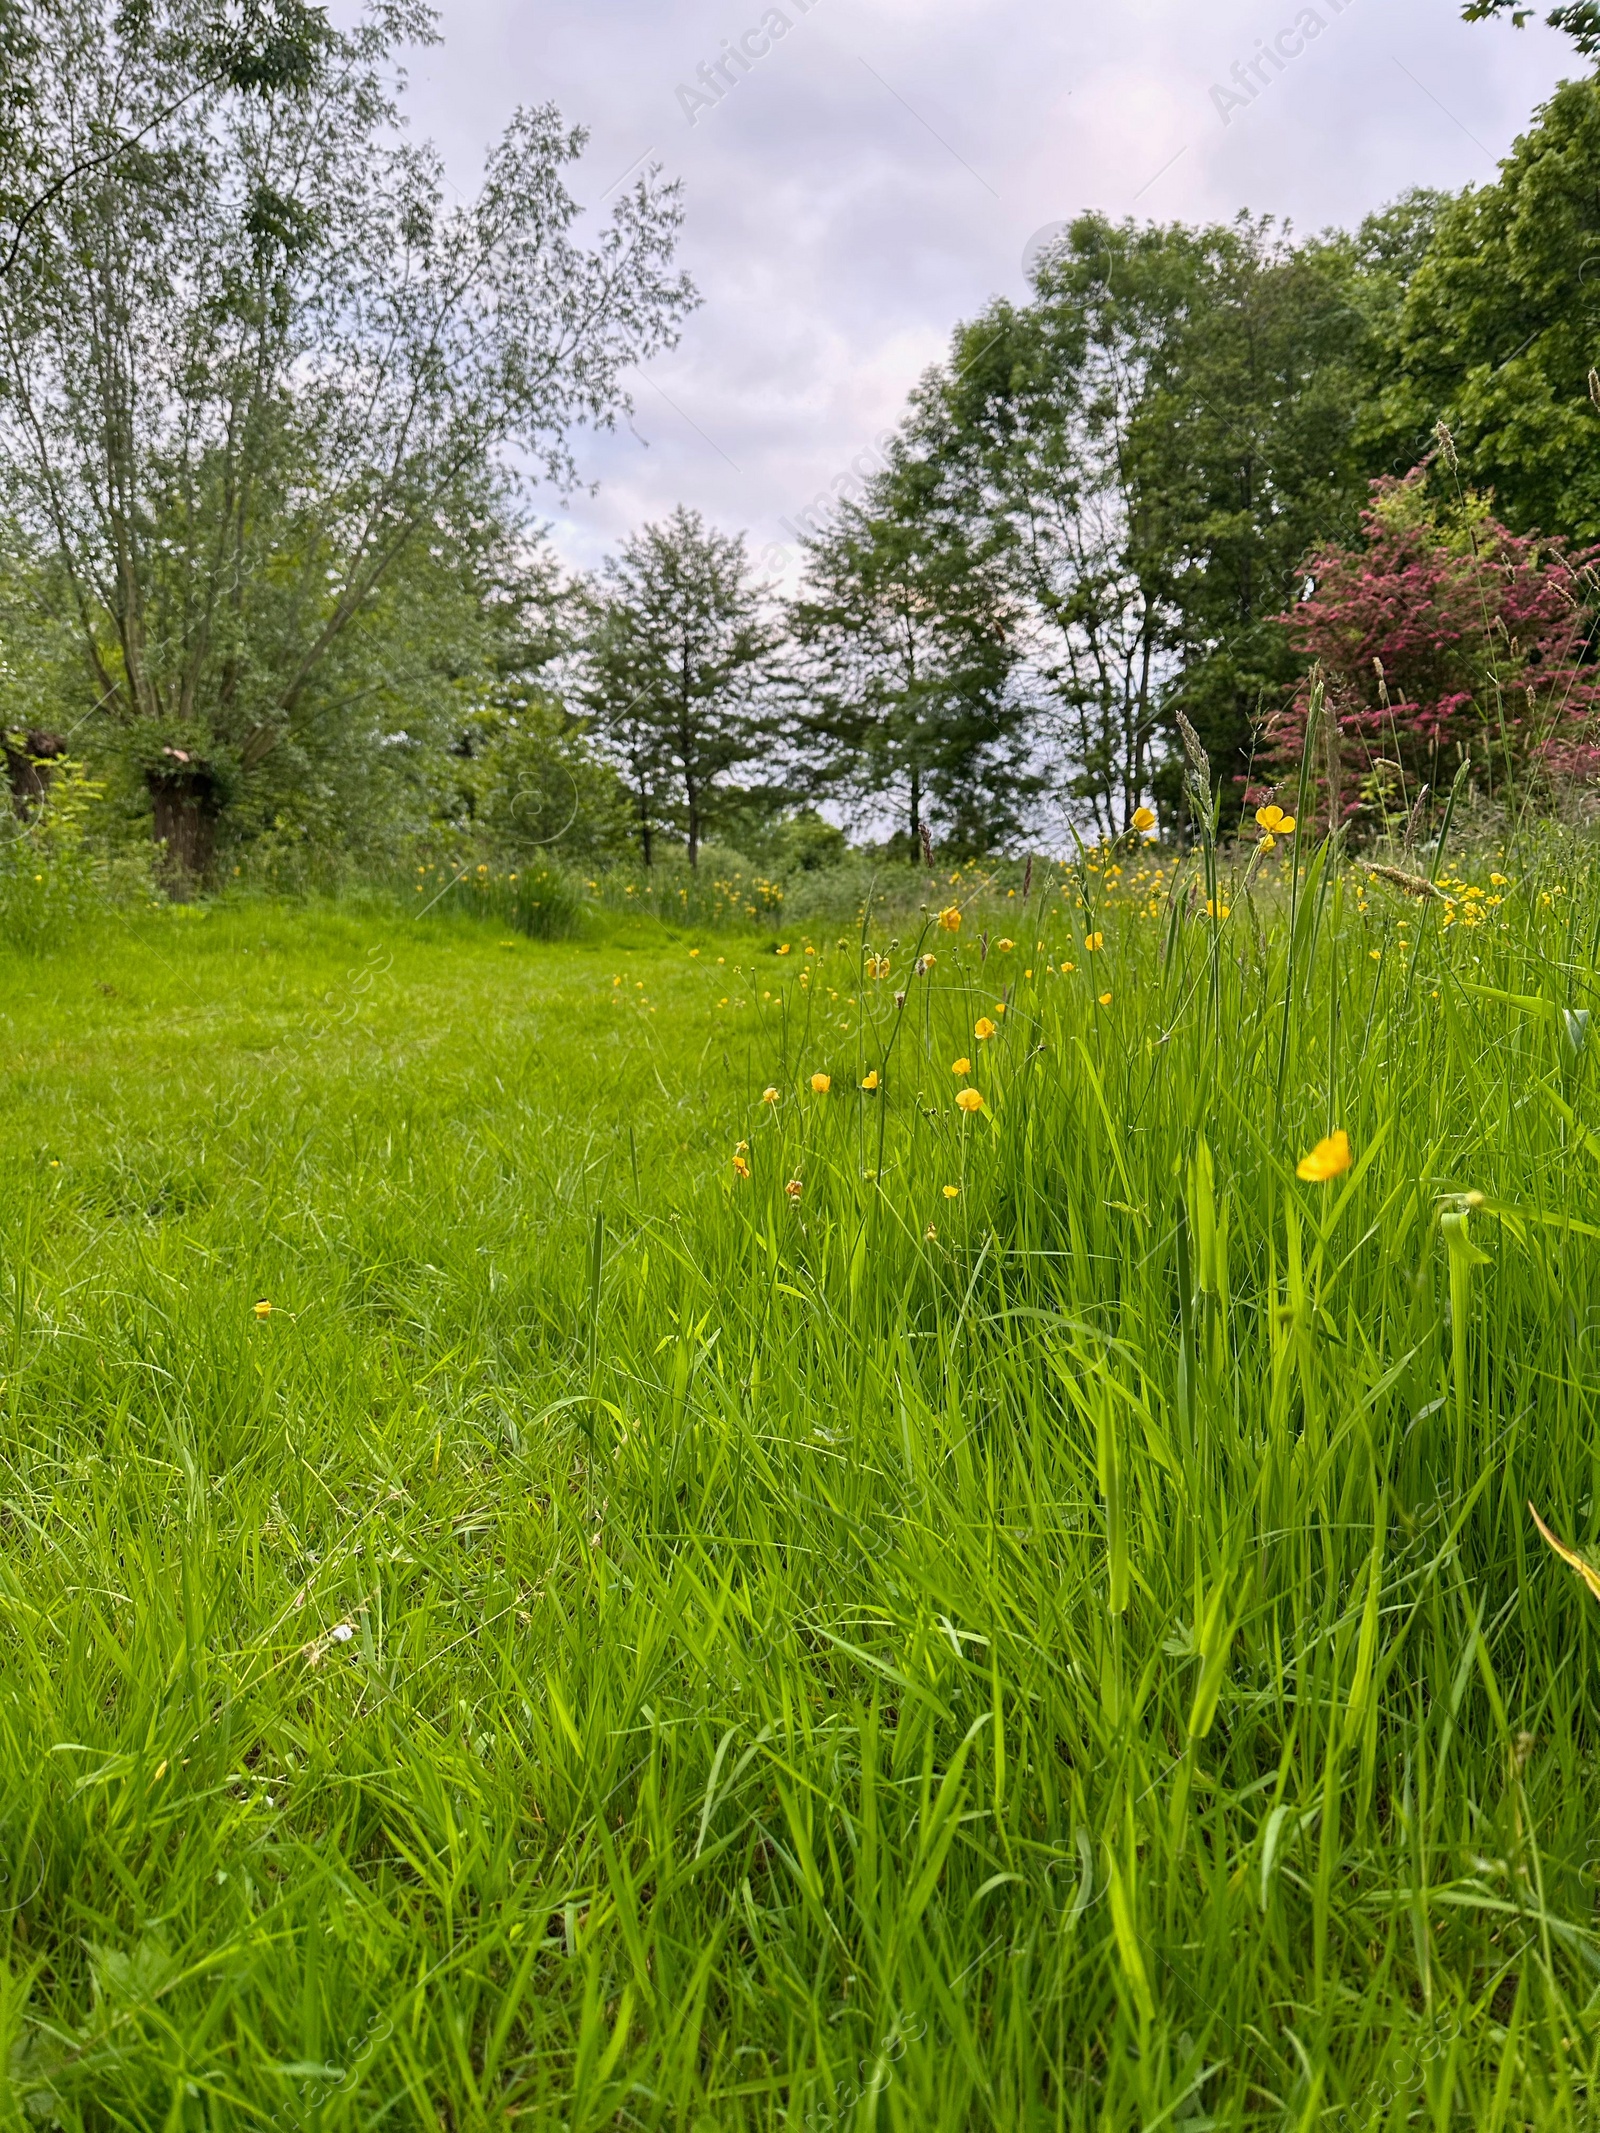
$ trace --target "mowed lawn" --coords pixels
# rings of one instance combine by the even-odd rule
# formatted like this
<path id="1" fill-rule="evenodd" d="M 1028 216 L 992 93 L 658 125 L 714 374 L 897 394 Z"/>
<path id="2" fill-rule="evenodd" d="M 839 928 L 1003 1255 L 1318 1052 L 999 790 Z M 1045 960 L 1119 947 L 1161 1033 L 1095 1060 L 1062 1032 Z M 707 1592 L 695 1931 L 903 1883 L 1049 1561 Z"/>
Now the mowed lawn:
<path id="1" fill-rule="evenodd" d="M 770 2127 L 1565 2127 L 1595 2122 L 1600 1607 L 1536 1532 L 1530 1498 L 1566 1545 L 1600 1532 L 1595 1282 L 1600 1270 L 1600 1107 L 1588 1037 L 1598 903 L 1589 869 L 1557 856 L 1540 878 L 1468 870 L 1445 902 L 1325 868 L 1204 902 L 1161 870 L 1087 871 L 904 938 L 675 936 L 641 918 L 589 943 L 540 945 L 466 918 L 246 904 L 92 920 L 44 956 L 0 952 L 0 1869 L 3 2124 L 93 2128 Z M 1349 1134 L 1350 1167 L 1295 1175 L 1330 1127 Z"/>

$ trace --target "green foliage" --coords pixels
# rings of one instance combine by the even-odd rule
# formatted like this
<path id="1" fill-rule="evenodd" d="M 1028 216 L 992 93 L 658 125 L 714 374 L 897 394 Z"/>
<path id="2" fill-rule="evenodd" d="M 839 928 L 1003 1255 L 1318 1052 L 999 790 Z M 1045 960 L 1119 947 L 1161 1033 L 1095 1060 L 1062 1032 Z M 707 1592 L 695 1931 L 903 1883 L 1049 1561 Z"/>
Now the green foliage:
<path id="1" fill-rule="evenodd" d="M 1600 286 L 1593 271 L 1600 233 L 1596 187 L 1600 164 L 1600 81 L 1563 84 L 1512 149 L 1495 183 L 1468 191 L 1440 211 L 1433 241 L 1411 277 L 1389 341 L 1393 377 L 1367 417 L 1373 451 L 1408 466 L 1432 450 L 1439 420 L 1449 427 L 1465 478 L 1492 491 L 1497 511 L 1516 531 L 1558 533 L 1586 543 L 1600 538 L 1600 415 L 1591 399 L 1590 375 L 1600 349 Z"/>
<path id="2" fill-rule="evenodd" d="M 1036 873 L 1033 897 L 957 890 L 961 930 L 749 939 L 714 956 L 625 925 L 600 948 L 537 948 L 467 917 L 222 906 L 79 933 L 46 978 L 0 946 L 7 1086 L 0 1112 L 0 1423 L 8 1472 L 0 1931 L 10 2107 L 22 2122 L 343 2124 L 895 2125 L 940 2133 L 1123 2125 L 1586 2128 L 1600 2071 L 1592 1766 L 1600 1714 L 1600 1612 L 1529 1522 L 1529 1498 L 1569 1547 L 1600 1539 L 1592 1297 L 1600 1266 L 1593 1013 L 1600 879 L 1590 847 L 1547 845 L 1438 872 L 1443 900 L 1404 894 L 1309 849 L 1223 878 L 1216 922 L 1194 906 L 1192 865 L 1129 853 Z M 1351 1137 L 1349 1173 L 1302 1184 L 1295 1162 L 1335 1125 Z M 986 1109 L 956 1108 L 959 1057 Z"/>
<path id="3" fill-rule="evenodd" d="M 1027 765 L 1026 708 L 1009 688 L 1016 660 L 996 532 L 973 506 L 961 460 L 935 397 L 917 401 L 882 473 L 869 482 L 864 502 L 842 504 L 832 523 L 807 544 L 805 581 L 788 617 L 799 658 L 796 745 L 803 775 L 814 789 L 871 812 L 886 807 L 900 827 L 910 856 L 931 832 L 963 851 L 989 851 L 1016 837 L 1039 782 Z"/>
<path id="4" fill-rule="evenodd" d="M 756 759 L 769 735 L 762 701 L 776 639 L 749 571 L 743 535 L 731 539 L 706 526 L 699 513 L 679 507 L 667 520 L 627 539 L 593 590 L 584 647 L 585 699 L 630 791 L 642 862 L 650 866 L 661 830 L 682 834 L 691 870 L 697 866 L 702 841 L 723 822 L 731 775 Z"/>

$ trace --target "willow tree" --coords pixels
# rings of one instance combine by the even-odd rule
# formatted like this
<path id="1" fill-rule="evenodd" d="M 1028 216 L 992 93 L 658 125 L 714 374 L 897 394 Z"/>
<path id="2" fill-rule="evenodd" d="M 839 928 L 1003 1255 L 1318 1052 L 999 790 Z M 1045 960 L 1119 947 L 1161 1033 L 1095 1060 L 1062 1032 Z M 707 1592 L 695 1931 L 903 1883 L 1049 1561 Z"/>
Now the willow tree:
<path id="1" fill-rule="evenodd" d="M 214 822 L 278 749 L 311 736 L 335 753 L 373 682 L 360 653 L 382 621 L 385 593 L 414 558 L 465 540 L 504 487 L 507 451 L 556 482 L 571 478 L 574 425 L 608 423 L 626 403 L 621 372 L 670 341 L 692 293 L 670 265 L 680 216 L 675 189 L 641 176 L 587 247 L 563 175 L 585 143 L 550 107 L 519 111 L 490 155 L 476 199 L 449 206 L 438 156 L 401 138 L 391 76 L 403 45 L 432 40 L 432 16 L 413 0 L 376 0 L 355 29 L 327 32 L 303 75 L 261 87 L 203 63 L 209 15 L 200 0 L 133 9 L 101 0 L 25 0 L 33 33 L 56 61 L 21 108 L 21 164 L 72 173 L 39 207 L 0 294 L 0 470 L 14 517 L 69 590 L 96 710 L 118 724 L 180 872 L 203 866 Z M 26 175 L 0 173 L 5 198 L 22 197 Z M 117 152 L 75 156 L 72 144 L 99 142 Z"/>

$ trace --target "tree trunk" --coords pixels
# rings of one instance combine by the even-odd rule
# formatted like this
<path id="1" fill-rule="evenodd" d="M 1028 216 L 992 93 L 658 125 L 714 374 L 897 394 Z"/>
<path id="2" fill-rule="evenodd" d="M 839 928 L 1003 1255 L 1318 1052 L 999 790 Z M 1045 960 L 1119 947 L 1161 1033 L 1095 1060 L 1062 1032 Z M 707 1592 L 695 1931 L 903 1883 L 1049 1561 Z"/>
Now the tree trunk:
<path id="1" fill-rule="evenodd" d="M 181 751 L 168 748 L 162 756 L 173 760 L 147 773 L 146 782 L 152 799 L 155 840 L 164 848 L 163 873 L 168 892 L 174 901 L 186 901 L 202 886 L 210 871 L 214 855 L 216 823 L 221 809 L 216 779 L 208 766 Z"/>
<path id="2" fill-rule="evenodd" d="M 65 744 L 58 736 L 30 730 L 21 739 L 20 745 L 9 736 L 2 736 L 13 809 L 24 820 L 41 805 L 47 796 L 54 773 L 55 762 L 64 752 Z"/>

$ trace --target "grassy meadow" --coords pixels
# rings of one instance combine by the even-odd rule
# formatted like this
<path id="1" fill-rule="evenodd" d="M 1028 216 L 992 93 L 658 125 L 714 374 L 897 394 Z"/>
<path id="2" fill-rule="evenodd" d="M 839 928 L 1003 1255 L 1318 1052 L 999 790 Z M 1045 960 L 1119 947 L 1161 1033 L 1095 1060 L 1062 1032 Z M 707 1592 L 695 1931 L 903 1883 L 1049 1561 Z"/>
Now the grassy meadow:
<path id="1" fill-rule="evenodd" d="M 924 915 L 702 925 L 612 908 L 551 941 L 451 905 L 257 903 L 99 914 L 0 950 L 0 2027 L 0 2126 L 76 2128 L 879 2128 L 901 2133 L 1048 2128 L 1592 2128 L 1600 2118 L 1600 1604 L 1538 1535 L 1529 1502 L 1568 1547 L 1600 1540 L 1600 1089 L 1592 1028 L 1600 874 L 1587 846 L 1550 837 L 1401 886 L 1309 845 L 1203 887 L 1194 862 L 1130 852 L 1023 884 L 947 879 Z M 1319 1183 L 1296 1165 L 1337 1131 L 1352 1161 Z"/>

